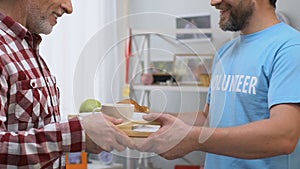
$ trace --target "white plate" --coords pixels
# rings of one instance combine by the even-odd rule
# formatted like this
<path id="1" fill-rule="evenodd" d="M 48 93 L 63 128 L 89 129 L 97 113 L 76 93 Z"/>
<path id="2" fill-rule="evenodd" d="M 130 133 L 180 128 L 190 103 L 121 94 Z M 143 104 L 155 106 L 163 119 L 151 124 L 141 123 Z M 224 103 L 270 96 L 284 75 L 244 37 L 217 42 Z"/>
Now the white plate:
<path id="1" fill-rule="evenodd" d="M 141 125 L 134 126 L 132 130 L 136 132 L 152 132 L 152 133 L 157 131 L 158 129 L 159 131 L 160 126 L 158 125 L 153 125 L 143 124 L 139 124 Z"/>

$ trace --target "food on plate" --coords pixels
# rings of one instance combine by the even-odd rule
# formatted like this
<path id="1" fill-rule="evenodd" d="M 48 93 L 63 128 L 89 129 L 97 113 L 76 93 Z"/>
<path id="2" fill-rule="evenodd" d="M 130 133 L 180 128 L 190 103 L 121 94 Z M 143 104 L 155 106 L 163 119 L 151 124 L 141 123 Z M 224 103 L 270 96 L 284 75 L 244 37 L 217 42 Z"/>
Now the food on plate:
<path id="1" fill-rule="evenodd" d="M 146 106 L 142 106 L 137 103 L 137 102 L 132 99 L 125 99 L 117 103 L 120 104 L 133 104 L 134 106 L 134 111 L 137 112 L 149 113 L 149 108 Z"/>

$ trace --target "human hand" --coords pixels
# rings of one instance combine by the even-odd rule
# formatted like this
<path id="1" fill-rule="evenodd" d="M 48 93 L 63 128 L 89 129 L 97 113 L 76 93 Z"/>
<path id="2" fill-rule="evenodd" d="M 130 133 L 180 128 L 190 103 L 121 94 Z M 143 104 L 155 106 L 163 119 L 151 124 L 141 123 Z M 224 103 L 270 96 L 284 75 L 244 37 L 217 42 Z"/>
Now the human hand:
<path id="1" fill-rule="evenodd" d="M 115 149 L 119 151 L 124 151 L 126 147 L 132 148 L 136 148 L 135 147 L 133 140 L 128 137 L 124 132 L 118 129 L 116 125 L 121 123 L 124 121 L 121 119 L 116 119 L 112 117 L 105 115 L 101 113 L 97 113 L 95 114 L 83 117 L 82 122 L 83 122 L 83 126 L 85 130 L 86 136 L 86 148 L 88 152 L 95 153 L 99 153 L 104 150 L 105 151 L 111 151 Z"/>
<path id="2" fill-rule="evenodd" d="M 143 142 L 137 145 L 137 150 L 145 152 L 154 152 L 167 159 L 174 159 L 182 157 L 187 154 L 195 150 L 195 148 L 198 144 L 197 134 L 194 138 L 197 131 L 193 127 L 188 125 L 179 119 L 171 115 L 167 114 L 162 114 L 152 113 L 147 115 L 143 116 L 145 120 L 150 121 L 156 121 L 161 123 L 161 128 L 156 132 L 152 134 Z"/>

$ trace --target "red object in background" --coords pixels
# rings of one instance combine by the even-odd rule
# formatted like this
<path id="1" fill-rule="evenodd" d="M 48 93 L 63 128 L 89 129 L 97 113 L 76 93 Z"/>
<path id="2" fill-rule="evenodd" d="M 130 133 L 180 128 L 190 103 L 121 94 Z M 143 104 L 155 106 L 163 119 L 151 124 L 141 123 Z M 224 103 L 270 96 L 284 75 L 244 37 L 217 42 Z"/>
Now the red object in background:
<path id="1" fill-rule="evenodd" d="M 126 45 L 127 45 L 125 49 L 125 61 L 126 65 L 125 70 L 126 68 L 125 73 L 125 81 L 127 85 L 129 81 L 129 70 L 130 62 L 130 58 L 132 55 L 132 31 L 130 27 L 129 29 L 129 36 L 128 41 Z"/>
<path id="2" fill-rule="evenodd" d="M 177 165 L 176 164 L 175 169 L 204 169 L 204 167 L 199 166 L 185 165 Z"/>

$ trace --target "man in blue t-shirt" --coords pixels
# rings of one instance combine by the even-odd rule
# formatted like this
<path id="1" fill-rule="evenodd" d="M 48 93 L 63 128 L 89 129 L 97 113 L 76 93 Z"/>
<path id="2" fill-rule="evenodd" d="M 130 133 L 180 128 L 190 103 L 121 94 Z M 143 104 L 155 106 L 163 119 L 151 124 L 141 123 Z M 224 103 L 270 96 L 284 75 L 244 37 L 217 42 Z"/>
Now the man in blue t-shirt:
<path id="1" fill-rule="evenodd" d="M 147 121 L 156 119 L 162 123 L 161 129 L 152 135 L 139 145 L 139 150 L 154 152 L 168 159 L 173 159 L 181 157 L 193 151 L 203 151 L 207 152 L 205 164 L 205 169 L 300 169 L 300 145 L 298 144 L 300 136 L 300 74 L 300 33 L 288 25 L 279 21 L 275 14 L 276 0 L 211 0 L 211 5 L 220 11 L 220 28 L 225 31 L 240 31 L 240 36 L 224 45 L 215 57 L 207 104 L 204 111 L 193 114 L 185 113 L 184 115 L 178 114 L 178 118 L 167 114 L 162 115 L 153 113 L 144 117 Z"/>

